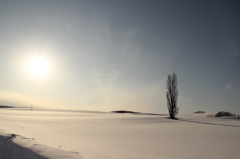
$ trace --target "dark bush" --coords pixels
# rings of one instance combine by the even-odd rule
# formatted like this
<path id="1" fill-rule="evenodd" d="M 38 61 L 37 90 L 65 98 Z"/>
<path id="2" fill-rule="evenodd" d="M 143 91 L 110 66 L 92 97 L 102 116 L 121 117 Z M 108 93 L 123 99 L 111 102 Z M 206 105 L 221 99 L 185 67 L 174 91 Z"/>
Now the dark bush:
<path id="1" fill-rule="evenodd" d="M 111 111 L 114 113 L 139 113 L 141 112 L 136 112 L 123 110 L 118 110 L 116 111 Z"/>
<path id="2" fill-rule="evenodd" d="M 198 111 L 194 112 L 195 114 L 200 113 L 205 113 L 205 111 Z"/>
<path id="3" fill-rule="evenodd" d="M 219 111 L 221 112 L 219 112 L 214 116 L 217 117 L 228 117 L 233 116 L 233 114 L 229 112 Z"/>

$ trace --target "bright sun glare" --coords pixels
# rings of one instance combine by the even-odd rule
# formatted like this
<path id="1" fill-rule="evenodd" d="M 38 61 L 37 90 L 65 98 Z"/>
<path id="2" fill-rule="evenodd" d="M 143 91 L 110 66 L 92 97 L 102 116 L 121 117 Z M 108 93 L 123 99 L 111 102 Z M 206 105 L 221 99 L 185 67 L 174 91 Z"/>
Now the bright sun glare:
<path id="1" fill-rule="evenodd" d="M 44 77 L 42 76 L 46 75 L 47 72 L 49 68 L 47 61 L 45 59 L 37 57 L 33 58 L 31 58 L 28 63 L 27 67 L 30 73 L 31 74 L 38 77 Z"/>

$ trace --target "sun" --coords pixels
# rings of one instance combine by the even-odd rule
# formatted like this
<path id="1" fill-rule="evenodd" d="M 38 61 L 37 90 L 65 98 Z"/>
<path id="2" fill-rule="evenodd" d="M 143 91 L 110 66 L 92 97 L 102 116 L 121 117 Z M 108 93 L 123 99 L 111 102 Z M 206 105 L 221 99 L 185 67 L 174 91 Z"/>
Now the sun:
<path id="1" fill-rule="evenodd" d="M 49 69 L 49 66 L 47 62 L 44 58 L 36 57 L 32 58 L 28 61 L 27 67 L 30 74 L 38 77 L 42 77 L 45 76 Z"/>

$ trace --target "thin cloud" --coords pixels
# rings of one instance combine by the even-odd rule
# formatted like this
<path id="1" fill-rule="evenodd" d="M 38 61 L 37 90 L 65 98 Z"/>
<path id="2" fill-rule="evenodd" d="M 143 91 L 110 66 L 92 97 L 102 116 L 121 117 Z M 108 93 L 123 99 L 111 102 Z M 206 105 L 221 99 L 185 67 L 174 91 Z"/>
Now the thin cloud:
<path id="1" fill-rule="evenodd" d="M 232 87 L 232 81 L 231 81 L 226 84 L 225 85 L 225 90 L 229 90 L 232 89 L 233 85 Z"/>

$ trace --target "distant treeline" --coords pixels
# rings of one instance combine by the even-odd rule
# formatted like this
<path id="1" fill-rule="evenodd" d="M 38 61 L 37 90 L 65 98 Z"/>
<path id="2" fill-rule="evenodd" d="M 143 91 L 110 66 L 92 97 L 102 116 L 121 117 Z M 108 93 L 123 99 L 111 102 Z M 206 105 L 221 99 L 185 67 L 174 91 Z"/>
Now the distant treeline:
<path id="1" fill-rule="evenodd" d="M 0 105 L 0 108 L 14 108 L 14 106 L 10 106 Z"/>
<path id="2" fill-rule="evenodd" d="M 216 114 L 208 114 L 207 117 L 224 117 L 235 118 L 240 119 L 240 115 L 239 114 L 235 114 L 228 112 L 221 111 Z"/>
<path id="3" fill-rule="evenodd" d="M 196 113 L 205 113 L 205 111 L 195 111 L 197 112 L 193 112 Z"/>
<path id="4" fill-rule="evenodd" d="M 139 113 L 141 112 L 136 112 L 123 110 L 119 110 L 115 111 L 110 111 L 113 113 L 132 113 L 137 114 L 135 113 Z"/>

